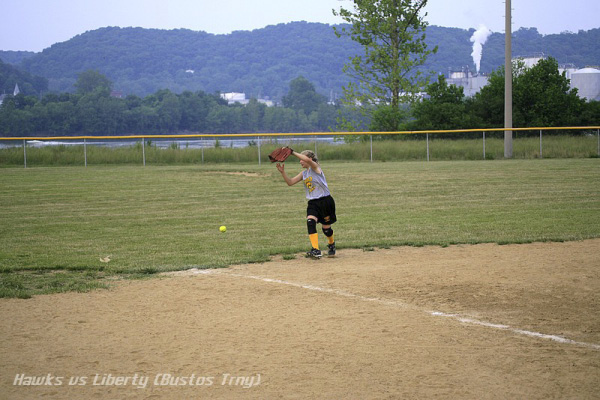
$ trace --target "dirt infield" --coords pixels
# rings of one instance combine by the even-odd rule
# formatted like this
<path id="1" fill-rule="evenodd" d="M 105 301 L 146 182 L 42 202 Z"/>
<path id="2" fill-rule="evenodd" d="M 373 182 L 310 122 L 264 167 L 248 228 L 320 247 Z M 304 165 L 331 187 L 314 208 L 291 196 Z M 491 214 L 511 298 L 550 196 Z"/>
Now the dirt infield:
<path id="1" fill-rule="evenodd" d="M 442 398 L 497 399 L 599 398 L 600 376 L 600 239 L 578 242 L 507 245 L 482 244 L 465 246 L 379 249 L 375 251 L 342 250 L 336 258 L 315 261 L 298 258 L 210 271 L 189 271 L 151 280 L 120 282 L 111 290 L 38 296 L 28 300 L 0 299 L 0 380 L 0 399 L 63 398 L 138 399 L 225 398 L 367 399 Z M 42 386 L 31 386 L 36 378 Z"/>

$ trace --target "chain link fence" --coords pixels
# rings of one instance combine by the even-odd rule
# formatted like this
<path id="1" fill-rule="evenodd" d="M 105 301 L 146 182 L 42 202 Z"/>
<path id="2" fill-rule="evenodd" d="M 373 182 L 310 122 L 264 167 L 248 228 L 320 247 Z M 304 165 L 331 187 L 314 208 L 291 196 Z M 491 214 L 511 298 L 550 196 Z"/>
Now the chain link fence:
<path id="1" fill-rule="evenodd" d="M 329 132 L 307 133 L 231 134 L 226 135 L 212 134 L 121 136 L 31 137 L 0 138 L 0 166 L 25 166 L 76 165 L 135 164 L 147 165 L 224 163 L 262 163 L 268 160 L 267 155 L 277 147 L 289 146 L 298 151 L 309 149 L 314 151 L 320 159 L 345 161 L 456 160 L 484 160 L 504 158 L 504 128 L 414 132 Z M 513 158 L 579 158 L 600 157 L 600 126 L 591 127 L 513 128 L 514 144 Z"/>

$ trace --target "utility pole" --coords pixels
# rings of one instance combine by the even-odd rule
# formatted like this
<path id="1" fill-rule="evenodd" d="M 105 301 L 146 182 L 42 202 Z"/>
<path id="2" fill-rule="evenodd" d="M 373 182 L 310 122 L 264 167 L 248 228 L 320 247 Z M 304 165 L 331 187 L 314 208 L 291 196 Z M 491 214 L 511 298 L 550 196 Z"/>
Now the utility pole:
<path id="1" fill-rule="evenodd" d="M 511 0 L 505 0 L 505 108 L 504 125 L 505 129 L 512 128 L 512 65 L 511 34 L 512 30 L 511 23 Z M 512 130 L 504 130 L 504 158 L 512 158 Z"/>

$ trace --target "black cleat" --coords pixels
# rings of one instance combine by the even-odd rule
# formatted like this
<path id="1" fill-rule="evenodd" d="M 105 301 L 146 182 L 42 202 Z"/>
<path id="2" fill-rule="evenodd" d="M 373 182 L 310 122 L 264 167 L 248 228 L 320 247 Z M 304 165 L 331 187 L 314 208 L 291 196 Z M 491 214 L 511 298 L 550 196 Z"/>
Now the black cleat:
<path id="1" fill-rule="evenodd" d="M 311 250 L 306 253 L 306 257 L 309 257 L 315 259 L 320 259 L 322 256 L 321 250 L 313 248 Z"/>
<path id="2" fill-rule="evenodd" d="M 331 243 L 333 244 L 328 244 L 328 248 L 329 248 L 328 252 L 328 256 L 331 257 L 335 256 L 336 252 L 336 248 L 335 243 Z"/>

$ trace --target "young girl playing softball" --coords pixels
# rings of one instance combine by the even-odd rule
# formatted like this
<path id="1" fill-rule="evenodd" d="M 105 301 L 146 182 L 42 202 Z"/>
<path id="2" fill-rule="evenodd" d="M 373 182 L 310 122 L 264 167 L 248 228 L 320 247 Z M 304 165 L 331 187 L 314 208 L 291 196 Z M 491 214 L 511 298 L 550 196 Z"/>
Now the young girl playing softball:
<path id="1" fill-rule="evenodd" d="M 328 241 L 328 256 L 334 256 L 336 252 L 335 242 L 331 225 L 336 222 L 335 205 L 334 199 L 331 195 L 323 172 L 319 164 L 316 156 L 311 150 L 306 150 L 299 153 L 292 151 L 291 155 L 293 155 L 300 160 L 300 164 L 305 170 L 292 178 L 287 175 L 284 169 L 284 164 L 277 163 L 276 166 L 286 183 L 291 186 L 303 180 L 308 201 L 307 210 L 307 221 L 308 233 L 312 248 L 306 256 L 318 259 L 322 257 L 318 242 L 317 223 L 322 224 L 322 230 Z"/>

